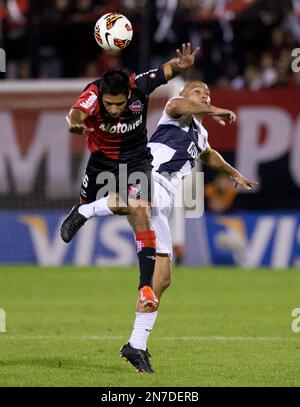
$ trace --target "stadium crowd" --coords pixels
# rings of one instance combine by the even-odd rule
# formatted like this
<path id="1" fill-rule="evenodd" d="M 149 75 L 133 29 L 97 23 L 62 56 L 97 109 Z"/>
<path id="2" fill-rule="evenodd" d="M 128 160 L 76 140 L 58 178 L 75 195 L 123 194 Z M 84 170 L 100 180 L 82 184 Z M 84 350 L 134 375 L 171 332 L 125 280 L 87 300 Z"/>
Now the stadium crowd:
<path id="1" fill-rule="evenodd" d="M 157 0 L 148 2 L 149 19 L 151 65 L 156 65 L 170 56 L 169 51 L 184 41 L 191 41 L 194 46 L 201 45 L 202 52 L 192 76 L 211 85 L 235 89 L 245 88 L 253 90 L 278 86 L 300 86 L 300 76 L 291 71 L 291 50 L 298 47 L 300 43 L 300 0 Z M 7 54 L 7 68 L 2 77 L 10 79 L 96 77 L 101 71 L 121 64 L 132 70 L 138 71 L 141 63 L 136 56 L 139 45 L 141 27 L 145 28 L 142 11 L 147 7 L 146 0 L 57 0 L 53 1 L 27 0 L 7 0 L 0 2 L 1 33 L 0 41 Z M 134 28 L 134 37 L 132 45 L 123 53 L 106 53 L 99 48 L 93 38 L 93 29 L 95 21 L 103 14 L 113 10 L 121 11 L 132 21 Z"/>

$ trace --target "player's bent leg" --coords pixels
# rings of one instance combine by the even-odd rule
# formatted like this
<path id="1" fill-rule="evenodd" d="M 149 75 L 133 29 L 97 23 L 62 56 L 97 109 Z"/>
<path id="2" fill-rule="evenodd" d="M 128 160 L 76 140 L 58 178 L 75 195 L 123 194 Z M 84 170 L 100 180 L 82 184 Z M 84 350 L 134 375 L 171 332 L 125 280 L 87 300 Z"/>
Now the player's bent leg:
<path id="1" fill-rule="evenodd" d="M 170 286 L 171 282 L 171 269 L 172 265 L 170 256 L 167 254 L 157 253 L 156 256 L 155 269 L 153 277 L 153 287 L 155 294 L 159 300 L 166 289 Z"/>
<path id="2" fill-rule="evenodd" d="M 139 201 L 133 199 L 129 199 L 128 202 L 128 208 L 129 214 L 131 218 L 131 224 L 133 229 L 135 233 L 140 232 L 147 230 L 152 230 L 151 226 L 150 215 L 151 213 L 150 208 L 150 204 L 143 201 L 139 202 Z"/>
<path id="3" fill-rule="evenodd" d="M 128 215 L 128 210 L 127 206 L 121 199 L 118 193 L 111 193 L 107 196 L 87 204 L 81 205 L 79 209 L 78 208 L 79 213 L 86 217 L 88 219 L 94 217 L 100 217 L 109 216 L 114 214 L 123 215 Z"/>
<path id="4" fill-rule="evenodd" d="M 127 205 L 122 199 L 120 195 L 121 194 L 111 193 L 108 198 L 108 206 L 112 213 L 118 215 L 124 216 L 129 215 L 129 209 Z"/>
<path id="5" fill-rule="evenodd" d="M 172 238 L 169 225 L 169 218 L 171 209 L 172 201 L 170 196 L 164 188 L 160 185 L 155 184 L 156 188 L 157 209 L 152 218 L 152 226 L 155 231 L 157 240 L 156 251 L 156 258 L 155 269 L 153 279 L 153 283 L 154 291 L 159 300 L 164 291 L 168 288 L 171 282 L 172 252 Z"/>
<path id="6" fill-rule="evenodd" d="M 100 217 L 109 216 L 114 214 L 123 215 L 128 215 L 128 207 L 121 202 L 118 194 L 111 194 L 108 196 L 100 199 L 90 203 L 81 197 L 80 204 L 75 205 L 67 217 L 64 221 L 61 227 L 61 236 L 63 240 L 67 243 L 71 241 L 77 232 L 84 224 L 87 220 L 93 217 Z"/>

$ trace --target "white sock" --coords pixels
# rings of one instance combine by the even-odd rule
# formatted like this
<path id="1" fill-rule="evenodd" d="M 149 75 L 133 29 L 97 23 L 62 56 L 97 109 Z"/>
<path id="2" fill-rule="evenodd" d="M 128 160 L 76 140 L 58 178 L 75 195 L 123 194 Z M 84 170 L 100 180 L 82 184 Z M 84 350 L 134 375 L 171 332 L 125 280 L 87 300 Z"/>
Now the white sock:
<path id="1" fill-rule="evenodd" d="M 155 312 L 147 313 L 136 312 L 136 317 L 133 330 L 129 342 L 132 347 L 136 349 L 141 349 L 145 351 L 147 347 L 147 341 L 151 331 L 154 325 L 158 312 L 156 310 Z"/>
<path id="2" fill-rule="evenodd" d="M 82 205 L 79 207 L 78 212 L 84 216 L 88 219 L 92 217 L 97 216 L 101 217 L 106 216 L 113 215 L 112 211 L 109 209 L 108 204 L 108 200 L 109 196 L 102 198 L 91 203 Z"/>

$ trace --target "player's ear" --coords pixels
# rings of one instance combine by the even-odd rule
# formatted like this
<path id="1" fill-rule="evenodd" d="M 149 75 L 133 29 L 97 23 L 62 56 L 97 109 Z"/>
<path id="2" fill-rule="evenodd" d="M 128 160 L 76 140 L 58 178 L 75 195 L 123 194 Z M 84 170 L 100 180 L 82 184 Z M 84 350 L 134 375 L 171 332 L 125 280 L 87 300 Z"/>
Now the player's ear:
<path id="1" fill-rule="evenodd" d="M 127 95 L 128 99 L 130 99 L 131 95 L 131 90 L 129 90 L 128 97 Z"/>

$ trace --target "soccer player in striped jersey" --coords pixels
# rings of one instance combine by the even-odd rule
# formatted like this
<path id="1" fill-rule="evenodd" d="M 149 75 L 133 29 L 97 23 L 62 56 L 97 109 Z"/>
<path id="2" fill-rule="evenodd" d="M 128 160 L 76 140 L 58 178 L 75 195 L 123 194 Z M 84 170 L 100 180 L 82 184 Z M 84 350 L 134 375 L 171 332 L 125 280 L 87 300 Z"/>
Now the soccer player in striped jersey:
<path id="1" fill-rule="evenodd" d="M 181 91 L 179 96 L 169 100 L 165 108 L 156 130 L 150 139 L 148 145 L 153 156 L 154 202 L 156 213 L 152 218 L 152 225 L 157 235 L 157 258 L 154 276 L 154 290 L 159 300 L 165 289 L 169 286 L 171 279 L 172 242 L 169 225 L 169 217 L 173 204 L 176 191 L 183 177 L 189 174 L 199 158 L 204 165 L 226 174 L 237 184 L 248 190 L 257 183 L 247 179 L 228 163 L 222 157 L 217 151 L 210 147 L 208 140 L 208 133 L 202 123 L 204 117 L 210 117 L 224 127 L 226 122 L 231 123 L 237 119 L 235 113 L 229 110 L 216 107 L 211 104 L 209 87 L 201 81 L 193 81 L 186 84 Z"/>

